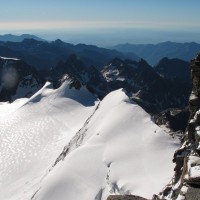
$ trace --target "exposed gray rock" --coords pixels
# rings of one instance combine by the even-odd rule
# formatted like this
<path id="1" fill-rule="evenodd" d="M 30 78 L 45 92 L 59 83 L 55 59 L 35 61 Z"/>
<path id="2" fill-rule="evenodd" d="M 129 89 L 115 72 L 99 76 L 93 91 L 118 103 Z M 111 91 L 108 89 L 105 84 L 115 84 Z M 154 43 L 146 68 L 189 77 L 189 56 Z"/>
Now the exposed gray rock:
<path id="1" fill-rule="evenodd" d="M 132 195 L 123 195 L 125 196 L 119 195 L 112 195 L 108 197 L 107 200 L 148 200 L 146 199 L 138 196 Z"/>
<path id="2" fill-rule="evenodd" d="M 185 199 L 186 200 L 199 200 L 200 198 L 200 188 L 190 187 L 189 188 L 186 194 Z"/>
<path id="3" fill-rule="evenodd" d="M 167 199 L 175 200 L 179 199 L 192 200 L 199 200 L 200 198 L 200 139 L 200 51 L 198 55 L 194 60 L 191 61 L 192 80 L 193 82 L 193 89 L 189 101 L 190 114 L 190 118 L 186 132 L 184 142 L 181 148 L 175 152 L 173 162 L 177 163 L 175 169 L 175 174 L 171 184 L 171 190 L 169 190 L 167 194 L 163 191 L 160 196 L 164 198 L 164 197 L 168 197 Z"/>

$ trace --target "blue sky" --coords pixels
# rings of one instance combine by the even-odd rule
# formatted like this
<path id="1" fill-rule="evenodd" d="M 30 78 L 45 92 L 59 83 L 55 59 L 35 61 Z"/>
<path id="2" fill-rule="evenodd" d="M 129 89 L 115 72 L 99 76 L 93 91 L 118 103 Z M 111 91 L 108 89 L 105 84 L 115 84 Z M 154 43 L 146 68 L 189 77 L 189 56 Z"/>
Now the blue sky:
<path id="1" fill-rule="evenodd" d="M 190 33 L 193 38 L 195 34 L 195 40 L 199 40 L 197 35 L 200 31 L 200 11 L 199 13 L 200 4 L 200 0 L 56 0 L 0 0 L 1 4 L 0 11 L 0 34 L 11 33 L 37 33 L 44 36 L 52 38 L 58 36 L 62 37 L 65 35 L 74 35 L 74 39 L 82 38 L 91 35 L 97 35 L 101 36 L 110 35 L 120 38 L 120 32 L 129 35 L 132 33 L 138 32 L 138 36 L 142 34 L 140 31 L 146 32 L 149 34 L 167 34 L 169 39 L 170 32 L 176 35 L 175 39 L 178 33 L 186 33 L 186 39 L 188 38 Z M 184 39 L 183 34 L 180 38 Z"/>

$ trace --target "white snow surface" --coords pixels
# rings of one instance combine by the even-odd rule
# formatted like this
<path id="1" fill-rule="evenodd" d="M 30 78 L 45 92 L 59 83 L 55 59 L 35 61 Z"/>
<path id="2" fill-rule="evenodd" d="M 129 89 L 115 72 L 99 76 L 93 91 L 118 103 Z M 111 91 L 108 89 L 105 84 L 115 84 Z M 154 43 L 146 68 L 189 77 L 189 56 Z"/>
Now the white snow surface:
<path id="1" fill-rule="evenodd" d="M 86 120 L 94 111 L 97 105 L 96 99 L 83 87 L 80 91 L 73 89 L 68 89 L 68 83 L 65 82 L 59 89 L 55 90 L 51 89 L 51 85 L 48 83 L 39 91 L 35 95 L 28 99 L 28 98 L 19 99 L 12 103 L 0 103 L 0 200 L 25 200 L 30 199 L 33 194 L 38 188 L 38 184 L 47 173 L 56 159 L 62 151 L 66 143 L 68 143 L 75 134 L 83 125 Z"/>
<path id="2" fill-rule="evenodd" d="M 144 197 L 151 198 L 153 194 L 160 192 L 164 186 L 168 183 L 173 175 L 173 170 L 174 166 L 171 160 L 174 152 L 179 146 L 179 142 L 169 136 L 151 121 L 151 117 L 140 107 L 136 104 L 130 101 L 122 89 L 112 92 L 104 98 L 99 107 L 97 106 L 99 102 L 84 88 L 80 90 L 68 89 L 68 84 L 66 81 L 61 87 L 56 90 L 52 89 L 49 82 L 43 88 L 30 98 L 19 99 L 11 104 L 7 103 L 0 103 L 0 199 L 7 200 L 68 200 L 105 200 L 109 194 L 130 194 L 139 195 Z M 52 170 L 53 165 L 65 146 L 70 144 L 69 151 L 64 160 L 60 161 Z"/>
<path id="3" fill-rule="evenodd" d="M 69 151 L 64 160 L 59 162 L 54 168 L 41 182 L 38 186 L 38 189 L 34 196 L 33 200 L 64 200 L 68 199 L 79 200 L 105 200 L 109 194 L 132 194 L 142 196 L 147 198 L 151 198 L 153 194 L 158 194 L 171 179 L 173 175 L 173 170 L 174 166 L 172 162 L 173 153 L 179 146 L 179 142 L 169 136 L 153 123 L 150 116 L 142 108 L 130 101 L 122 90 L 117 90 L 109 94 L 104 98 L 99 107 L 85 125 L 84 129 L 79 132 L 79 136 L 83 138 L 81 145 L 75 149 L 71 147 L 71 152 L 69 146 Z"/>
<path id="4" fill-rule="evenodd" d="M 0 57 L 1 59 L 6 60 L 21 60 L 17 58 L 15 58 L 2 57 L 0 55 Z"/>

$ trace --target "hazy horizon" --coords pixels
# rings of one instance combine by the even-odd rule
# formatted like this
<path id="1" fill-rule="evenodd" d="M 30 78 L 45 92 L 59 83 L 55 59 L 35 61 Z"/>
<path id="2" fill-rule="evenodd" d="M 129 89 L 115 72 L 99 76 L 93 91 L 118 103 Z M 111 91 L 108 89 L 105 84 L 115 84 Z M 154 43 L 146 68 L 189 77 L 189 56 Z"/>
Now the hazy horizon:
<path id="1" fill-rule="evenodd" d="M 103 33 L 96 33 L 70 32 L 58 32 L 60 33 L 52 32 L 6 32 L 1 34 L 1 35 L 5 35 L 10 34 L 19 36 L 23 34 L 30 34 L 39 37 L 48 41 L 55 41 L 56 39 L 60 39 L 65 42 L 74 44 L 78 44 L 83 43 L 89 45 L 96 45 L 102 47 L 111 47 L 120 44 L 127 44 L 125 43 L 134 44 L 156 44 L 169 41 L 173 42 L 182 43 L 191 42 L 200 43 L 199 35 L 198 33 L 194 33 L 186 32 L 187 33 L 179 32 L 166 32 L 143 30 L 122 30 L 115 33 L 109 32 L 108 31 Z"/>
<path id="2" fill-rule="evenodd" d="M 100 46 L 110 46 L 123 43 L 133 43 L 137 44 L 152 43 L 153 44 L 166 41 L 181 42 L 200 42 L 200 22 L 199 24 L 200 14 L 199 10 L 200 5 L 200 1 L 196 0 L 170 0 L 166 1 L 154 0 L 100 0 L 102 1 L 94 0 L 60 0 L 59 2 L 51 0 L 32 0 L 28 1 L 24 0 L 9 0 L 11 1 L 1 0 L 1 7 L 0 30 L 0 35 L 9 33 L 14 34 L 22 34 L 27 33 L 37 35 L 48 40 L 54 40 L 58 38 L 66 42 L 75 43 L 81 43 L 92 44 Z"/>

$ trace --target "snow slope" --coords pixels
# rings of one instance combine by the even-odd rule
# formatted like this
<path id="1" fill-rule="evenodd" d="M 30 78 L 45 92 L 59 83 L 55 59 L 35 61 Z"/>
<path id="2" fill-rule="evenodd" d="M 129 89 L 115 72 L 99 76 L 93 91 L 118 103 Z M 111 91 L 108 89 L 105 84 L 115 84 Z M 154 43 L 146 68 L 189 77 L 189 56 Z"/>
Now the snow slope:
<path id="1" fill-rule="evenodd" d="M 109 194 L 130 194 L 139 195 L 144 197 L 151 198 L 153 194 L 160 192 L 163 188 L 170 180 L 173 174 L 173 170 L 172 157 L 175 150 L 179 145 L 178 141 L 173 139 L 165 133 L 157 126 L 152 122 L 150 117 L 142 108 L 130 101 L 122 90 L 118 90 L 111 93 L 105 97 L 98 108 L 92 116 L 66 147 L 63 153 L 60 157 L 65 157 L 64 160 L 60 160 L 54 168 L 41 183 L 33 197 L 34 200 L 81 200 L 105 200 Z"/>
<path id="2" fill-rule="evenodd" d="M 35 190 L 37 190 L 39 183 L 46 174 L 59 155 L 63 148 L 83 125 L 86 120 L 94 111 L 97 105 L 96 99 L 85 89 L 82 87 L 80 91 L 73 89 L 68 89 L 68 83 L 66 81 L 58 90 L 52 90 L 49 82 L 39 91 L 29 99 L 27 98 L 17 100 L 11 104 L 7 103 L 0 103 L 0 200 L 23 200 L 30 199 Z"/>

